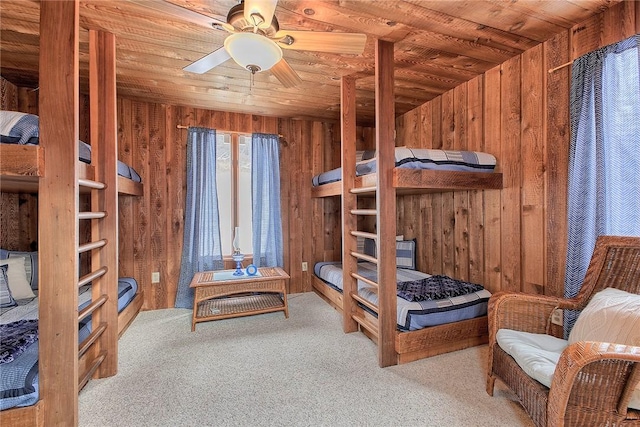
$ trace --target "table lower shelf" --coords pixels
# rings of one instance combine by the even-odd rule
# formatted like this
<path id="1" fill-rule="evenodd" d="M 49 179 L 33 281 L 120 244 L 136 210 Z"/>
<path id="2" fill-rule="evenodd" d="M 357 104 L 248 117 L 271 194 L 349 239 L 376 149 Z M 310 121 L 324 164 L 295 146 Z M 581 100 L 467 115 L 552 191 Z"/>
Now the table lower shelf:
<path id="1" fill-rule="evenodd" d="M 272 293 L 266 293 L 260 294 L 210 299 L 199 303 L 194 321 L 194 327 L 197 322 L 259 314 L 278 311 L 284 311 L 287 316 L 285 304 L 280 294 Z"/>

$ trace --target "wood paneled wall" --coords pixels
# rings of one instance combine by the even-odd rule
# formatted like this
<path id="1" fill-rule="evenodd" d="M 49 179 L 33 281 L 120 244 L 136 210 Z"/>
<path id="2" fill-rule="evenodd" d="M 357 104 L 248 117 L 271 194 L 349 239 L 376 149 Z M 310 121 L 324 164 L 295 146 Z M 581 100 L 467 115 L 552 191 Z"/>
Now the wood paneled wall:
<path id="1" fill-rule="evenodd" d="M 476 191 L 403 197 L 398 204 L 397 232 L 418 240 L 419 268 L 434 274 L 441 273 L 485 284 L 492 291 L 512 289 L 561 296 L 566 246 L 566 192 L 569 134 L 568 99 L 570 66 L 551 73 L 547 71 L 589 51 L 640 32 L 640 7 L 634 2 L 624 2 L 578 26 L 403 115 L 397 122 L 397 145 L 489 151 L 498 158 L 498 169 L 504 173 L 504 189 L 499 191 Z M 120 197 L 120 274 L 136 277 L 145 292 L 144 309 L 173 307 L 178 280 L 184 221 L 186 131 L 176 125 L 196 125 L 231 131 L 281 133 L 281 173 L 285 266 L 291 277 L 287 287 L 290 293 L 310 291 L 313 262 L 340 259 L 340 199 L 312 199 L 309 194 L 312 175 L 340 166 L 339 124 L 335 123 L 282 119 L 118 99 L 119 158 L 133 166 L 141 175 L 145 186 L 144 197 Z M 37 242 L 36 198 L 28 195 L 2 194 L 0 214 L 0 247 L 18 250 L 34 250 Z M 3 108 L 37 113 L 37 94 L 1 81 Z M 373 148 L 373 128 L 358 128 L 358 149 Z M 151 272 L 160 271 L 161 283 L 151 285 Z M 302 262 L 308 262 L 309 271 L 302 272 Z M 89 137 L 85 125 L 80 134 Z"/>
<path id="2" fill-rule="evenodd" d="M 590 51 L 640 33 L 640 7 L 637 2 L 623 2 L 513 59 L 401 116 L 397 121 L 397 145 L 432 148 L 480 150 L 494 154 L 504 178 L 504 189 L 500 191 L 475 191 L 406 197 L 399 205 L 398 232 L 409 238 L 418 238 L 419 269 L 483 283 L 490 291 L 511 290 L 562 296 L 567 235 L 567 192 L 569 139 L 569 104 L 570 65 L 548 72 Z"/>
<path id="3" fill-rule="evenodd" d="M 281 135 L 281 181 L 285 266 L 291 277 L 288 284 L 288 292 L 295 293 L 311 291 L 311 277 L 314 261 L 339 259 L 341 242 L 339 199 L 326 200 L 310 199 L 311 177 L 329 167 L 338 167 L 340 163 L 339 125 L 335 123 L 292 120 L 150 103 L 118 98 L 118 125 L 119 159 L 133 166 L 144 180 L 144 195 L 140 197 L 119 196 L 119 269 L 120 276 L 135 276 L 145 293 L 144 310 L 173 307 L 179 275 L 183 235 L 186 170 L 186 129 L 178 129 L 177 125 L 200 126 L 229 131 L 274 133 Z M 16 250 L 37 250 L 37 196 L 2 193 L 0 247 Z M 27 92 L 2 80 L 3 97 L 11 100 L 4 108 L 37 114 L 37 97 L 28 104 L 17 94 Z M 373 143 L 373 129 L 358 128 L 360 137 L 358 143 L 359 149 L 370 148 Z M 160 272 L 160 283 L 151 284 L 151 272 Z M 88 142 L 88 125 L 84 124 L 80 132 Z M 307 262 L 310 270 L 302 272 L 302 262 Z M 86 104 L 81 110 L 87 114 Z"/>
<path id="4" fill-rule="evenodd" d="M 285 266 L 291 277 L 287 287 L 289 294 L 311 291 L 311 274 L 314 260 L 334 259 L 340 250 L 340 234 L 332 231 L 340 226 L 339 217 L 331 213 L 339 209 L 332 200 L 323 203 L 329 207 L 324 211 L 320 202 L 310 199 L 310 185 L 312 176 L 322 170 L 326 158 L 330 158 L 329 163 L 339 160 L 339 130 L 334 123 L 293 120 L 157 104 L 118 99 L 119 142 L 120 159 L 134 166 L 142 177 L 145 185 L 144 197 L 120 197 L 120 274 L 134 276 L 141 284 L 145 292 L 145 310 L 173 306 L 179 274 L 183 238 L 186 168 L 186 129 L 178 129 L 177 125 L 198 126 L 230 131 L 281 134 L 281 196 L 283 219 Z M 150 284 L 151 272 L 160 272 L 161 281 L 157 284 Z M 310 271 L 302 272 L 302 261 L 308 262 Z M 371 131 L 362 131 L 367 136 Z"/>
<path id="5" fill-rule="evenodd" d="M 38 224 L 37 209 L 37 197 L 28 194 L 0 193 L 0 248 L 6 249 L 32 251 L 37 249 L 37 228 Z M 0 76 L 0 109 L 32 113 L 37 112 L 37 95 L 34 91 L 17 87 Z"/>

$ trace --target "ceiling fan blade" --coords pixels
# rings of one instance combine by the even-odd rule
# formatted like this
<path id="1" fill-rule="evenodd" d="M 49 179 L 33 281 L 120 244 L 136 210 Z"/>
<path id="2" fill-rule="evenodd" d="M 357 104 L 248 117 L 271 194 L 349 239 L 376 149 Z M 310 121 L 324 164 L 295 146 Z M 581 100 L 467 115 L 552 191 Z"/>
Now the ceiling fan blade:
<path id="1" fill-rule="evenodd" d="M 270 70 L 275 77 L 281 82 L 283 86 L 289 88 L 294 87 L 303 82 L 295 71 L 289 65 L 283 57 L 279 62 L 274 65 Z"/>
<path id="2" fill-rule="evenodd" d="M 358 33 L 325 32 L 303 31 L 293 31 L 283 30 L 277 32 L 274 38 L 278 40 L 278 45 L 284 49 L 289 49 L 344 54 L 361 54 L 364 50 L 367 38 L 366 34 Z"/>
<path id="3" fill-rule="evenodd" d="M 244 18 L 250 23 L 252 23 L 259 28 L 267 28 L 271 25 L 277 4 L 277 0 L 244 0 Z M 252 17 L 253 14 L 257 14 L 261 16 L 263 20 L 254 20 Z"/>
<path id="4" fill-rule="evenodd" d="M 222 47 L 187 66 L 182 69 L 193 73 L 202 74 L 219 65 L 231 58 L 231 57 L 224 47 Z"/>

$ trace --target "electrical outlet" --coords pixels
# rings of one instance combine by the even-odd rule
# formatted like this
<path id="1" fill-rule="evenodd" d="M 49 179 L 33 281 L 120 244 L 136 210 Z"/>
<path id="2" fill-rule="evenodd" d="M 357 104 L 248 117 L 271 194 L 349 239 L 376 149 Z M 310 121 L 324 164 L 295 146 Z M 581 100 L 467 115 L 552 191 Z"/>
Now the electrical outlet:
<path id="1" fill-rule="evenodd" d="M 555 309 L 552 314 L 551 321 L 551 323 L 557 325 L 562 326 L 563 324 L 563 310 L 561 309 Z"/>
<path id="2" fill-rule="evenodd" d="M 302 262 L 302 271 L 308 271 L 308 263 L 306 262 Z"/>
<path id="3" fill-rule="evenodd" d="M 160 281 L 160 273 L 158 272 L 152 272 L 151 282 L 154 283 L 159 283 Z"/>

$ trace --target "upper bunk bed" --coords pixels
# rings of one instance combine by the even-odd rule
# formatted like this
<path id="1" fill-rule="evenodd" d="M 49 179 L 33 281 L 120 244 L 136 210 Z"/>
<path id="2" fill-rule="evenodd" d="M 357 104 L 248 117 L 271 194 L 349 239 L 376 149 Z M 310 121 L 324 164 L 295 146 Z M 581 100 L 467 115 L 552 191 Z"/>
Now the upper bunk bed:
<path id="1" fill-rule="evenodd" d="M 7 111 L 0 111 L 0 156 L 1 160 L 0 165 L 0 192 L 38 193 L 38 181 L 43 175 L 45 168 L 45 155 L 43 148 L 39 146 L 39 117 L 34 115 Z M 119 194 L 137 196 L 141 196 L 143 192 L 142 180 L 136 171 L 130 166 L 118 160 L 117 165 L 118 178 L 117 185 Z M 95 176 L 94 166 L 91 165 L 91 146 L 82 141 L 78 141 L 78 149 L 79 155 L 77 165 L 79 177 L 82 179 L 93 180 Z"/>
<path id="2" fill-rule="evenodd" d="M 489 189 L 502 189 L 502 174 L 494 171 L 496 160 L 493 155 L 481 152 L 426 149 L 403 147 L 394 147 L 395 166 L 392 171 L 392 184 L 398 195 L 405 195 L 451 191 Z M 373 193 L 377 182 L 376 172 L 377 164 L 374 151 L 357 152 L 356 159 L 354 188 L 361 194 Z M 342 168 L 337 168 L 312 177 L 312 197 L 326 197 L 342 195 Z"/>

